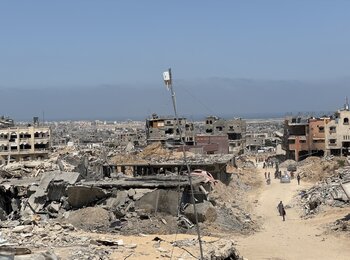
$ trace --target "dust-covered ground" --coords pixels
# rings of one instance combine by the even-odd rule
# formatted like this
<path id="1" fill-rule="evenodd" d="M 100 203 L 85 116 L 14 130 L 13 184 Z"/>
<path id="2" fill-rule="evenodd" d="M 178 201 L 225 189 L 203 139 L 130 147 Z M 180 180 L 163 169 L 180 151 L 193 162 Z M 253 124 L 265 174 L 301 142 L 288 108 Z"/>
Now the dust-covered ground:
<path id="1" fill-rule="evenodd" d="M 291 183 L 280 183 L 279 180 L 272 179 L 271 185 L 265 185 L 257 200 L 255 214 L 260 215 L 263 224 L 260 231 L 248 236 L 236 236 L 237 244 L 237 248 L 243 256 L 249 259 L 349 259 L 350 251 L 350 240 L 346 235 L 342 234 L 335 235 L 327 232 L 326 226 L 345 214 L 350 208 L 325 211 L 320 215 L 314 218 L 308 219 L 301 218 L 302 209 L 299 207 L 295 196 L 303 189 L 312 187 L 313 183 L 302 182 L 300 186 L 297 185 L 297 181 L 293 179 Z M 282 201 L 286 207 L 286 221 L 282 221 L 276 208 L 279 201 Z M 261 170 L 260 178 L 263 178 L 262 169 Z"/>

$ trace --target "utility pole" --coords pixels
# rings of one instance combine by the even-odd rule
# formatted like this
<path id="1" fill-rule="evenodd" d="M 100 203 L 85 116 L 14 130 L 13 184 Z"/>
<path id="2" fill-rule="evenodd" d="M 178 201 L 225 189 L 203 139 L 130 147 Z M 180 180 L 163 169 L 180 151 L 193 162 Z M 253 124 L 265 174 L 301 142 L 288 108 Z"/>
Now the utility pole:
<path id="1" fill-rule="evenodd" d="M 163 72 L 163 79 L 167 88 L 167 89 L 171 91 L 171 94 L 174 112 L 176 120 L 177 128 L 179 132 L 180 142 L 182 145 L 182 147 L 184 162 L 186 165 L 191 192 L 191 197 L 193 204 L 193 208 L 195 217 L 196 225 L 196 229 L 199 243 L 200 255 L 200 259 L 203 260 L 203 251 L 201 238 L 199 225 L 198 222 L 198 216 L 197 211 L 194 194 L 194 188 L 193 188 L 191 172 L 188 162 L 185 149 L 185 144 L 183 140 L 182 131 L 179 121 L 178 112 L 177 114 L 176 99 L 175 94 L 172 83 L 172 78 L 171 69 L 170 67 L 167 71 Z"/>

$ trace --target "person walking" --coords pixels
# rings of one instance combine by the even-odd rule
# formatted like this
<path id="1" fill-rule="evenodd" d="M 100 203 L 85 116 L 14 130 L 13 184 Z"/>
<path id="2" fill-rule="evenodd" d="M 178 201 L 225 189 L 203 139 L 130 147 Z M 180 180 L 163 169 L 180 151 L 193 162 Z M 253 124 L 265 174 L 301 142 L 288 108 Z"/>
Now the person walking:
<path id="1" fill-rule="evenodd" d="M 297 178 L 298 185 L 300 185 L 300 180 L 301 178 L 299 174 L 298 173 Z"/>
<path id="2" fill-rule="evenodd" d="M 278 211 L 280 215 L 281 217 L 282 215 L 282 210 L 284 207 L 282 202 L 281 200 L 277 207 Z"/>
<path id="3" fill-rule="evenodd" d="M 267 172 L 264 173 L 265 179 L 267 179 Z"/>
<path id="4" fill-rule="evenodd" d="M 285 216 L 286 214 L 283 203 L 282 202 L 281 200 L 280 202 L 277 207 L 277 208 L 279 212 L 280 216 L 282 216 L 283 221 L 285 221 Z"/>
<path id="5" fill-rule="evenodd" d="M 286 212 L 284 206 L 282 206 L 282 218 L 284 222 L 285 220 Z"/>
<path id="6" fill-rule="evenodd" d="M 268 172 L 268 179 L 270 179 L 270 172 Z"/>

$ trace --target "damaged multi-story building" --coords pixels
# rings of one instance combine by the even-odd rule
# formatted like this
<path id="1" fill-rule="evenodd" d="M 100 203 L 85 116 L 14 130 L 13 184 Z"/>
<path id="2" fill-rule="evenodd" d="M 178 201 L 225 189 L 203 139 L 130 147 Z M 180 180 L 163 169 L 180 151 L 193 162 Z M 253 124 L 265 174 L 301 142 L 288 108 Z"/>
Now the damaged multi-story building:
<path id="1" fill-rule="evenodd" d="M 246 146 L 249 151 L 256 151 L 260 149 L 261 147 L 265 146 L 265 142 L 267 138 L 268 140 L 268 133 L 257 133 L 253 132 L 255 133 L 247 133 L 246 136 Z"/>
<path id="2" fill-rule="evenodd" d="M 10 161 L 16 161 L 46 158 L 48 157 L 50 146 L 50 127 L 40 126 L 38 122 L 38 118 L 34 118 L 34 123 L 31 125 L 15 125 L 12 120 L 7 120 L 7 122 L 12 122 L 12 124 L 1 124 L 0 131 L 0 165 Z"/>
<path id="3" fill-rule="evenodd" d="M 317 156 L 330 155 L 350 155 L 350 124 L 349 126 L 350 115 L 349 106 L 347 102 L 342 109 L 339 110 L 331 116 L 325 116 L 317 118 L 311 117 L 312 118 L 293 117 L 285 120 L 284 133 L 284 149 L 286 150 L 288 158 L 292 158 L 298 161 L 306 158 L 311 155 Z"/>
<path id="4" fill-rule="evenodd" d="M 244 153 L 246 142 L 246 122 L 240 118 L 236 119 L 231 119 L 227 120 L 214 116 L 208 116 L 205 121 L 205 133 L 208 135 L 216 135 L 218 136 L 223 135 L 227 135 L 228 139 L 228 152 L 231 154 L 240 154 Z"/>
<path id="5" fill-rule="evenodd" d="M 245 144 L 246 122 L 241 119 L 235 119 L 227 120 L 214 116 L 210 116 L 206 118 L 202 131 L 195 131 L 193 123 L 188 122 L 186 118 L 179 118 L 179 125 L 181 129 L 183 140 L 186 146 L 186 150 L 197 153 L 214 154 L 220 153 L 225 154 L 240 154 L 244 152 Z M 146 137 L 148 143 L 159 142 L 166 144 L 175 146 L 180 144 L 180 134 L 177 125 L 176 118 L 172 117 L 159 117 L 154 113 L 151 118 L 146 120 Z"/>
<path id="6" fill-rule="evenodd" d="M 159 116 L 153 113 L 151 118 L 146 119 L 146 136 L 148 144 L 156 142 L 160 142 L 164 144 L 171 145 L 179 145 L 181 142 L 180 137 L 180 133 L 177 125 L 177 121 L 175 117 L 169 116 Z M 183 140 L 182 141 L 187 145 L 194 145 L 195 140 L 195 136 L 193 123 L 189 122 L 183 117 L 178 119 L 179 126 L 182 132 L 182 136 Z"/>
<path id="7" fill-rule="evenodd" d="M 325 133 L 325 146 L 326 154 L 331 155 L 350 155 L 350 126 L 349 122 L 350 118 L 349 104 L 347 102 L 342 109 L 338 110 L 330 119 L 326 124 Z"/>
<path id="8" fill-rule="evenodd" d="M 10 117 L 0 116 L 0 129 L 3 128 L 10 127 L 14 126 L 14 122 L 13 119 L 9 118 Z"/>
<path id="9" fill-rule="evenodd" d="M 291 158 L 297 161 L 304 159 L 307 157 L 312 155 L 317 156 L 323 156 L 325 153 L 325 130 L 326 124 L 330 119 L 329 117 L 313 118 L 292 117 L 285 120 L 284 137 L 284 146 L 286 153 L 287 158 Z"/>

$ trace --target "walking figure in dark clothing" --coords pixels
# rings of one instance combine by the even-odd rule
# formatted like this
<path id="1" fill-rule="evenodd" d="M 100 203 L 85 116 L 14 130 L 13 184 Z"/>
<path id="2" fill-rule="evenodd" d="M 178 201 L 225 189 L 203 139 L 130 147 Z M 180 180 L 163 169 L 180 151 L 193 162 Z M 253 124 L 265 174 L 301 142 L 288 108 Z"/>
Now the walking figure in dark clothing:
<path id="1" fill-rule="evenodd" d="M 283 204 L 281 200 L 277 207 L 278 211 L 280 215 L 281 217 L 282 215 L 282 210 L 284 206 L 283 205 Z"/>
<path id="2" fill-rule="evenodd" d="M 285 220 L 286 212 L 283 206 L 282 211 L 282 218 L 284 222 Z"/>
<path id="3" fill-rule="evenodd" d="M 281 200 L 279 204 L 278 204 L 277 208 L 279 212 L 280 216 L 282 216 L 283 221 L 285 221 L 285 218 L 286 212 L 284 208 L 284 206 Z"/>
<path id="4" fill-rule="evenodd" d="M 300 185 L 300 180 L 301 178 L 299 174 L 298 173 L 297 178 L 298 185 Z"/>

